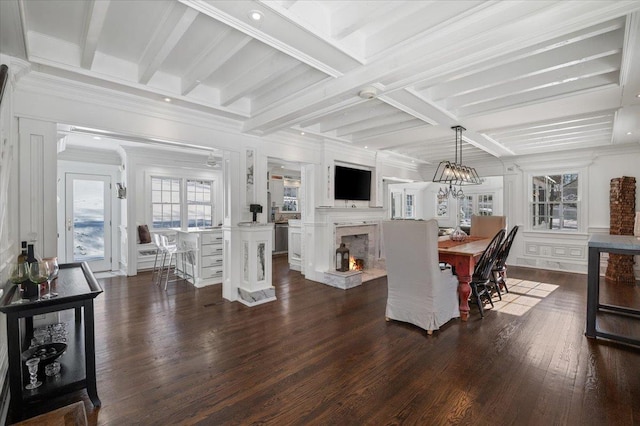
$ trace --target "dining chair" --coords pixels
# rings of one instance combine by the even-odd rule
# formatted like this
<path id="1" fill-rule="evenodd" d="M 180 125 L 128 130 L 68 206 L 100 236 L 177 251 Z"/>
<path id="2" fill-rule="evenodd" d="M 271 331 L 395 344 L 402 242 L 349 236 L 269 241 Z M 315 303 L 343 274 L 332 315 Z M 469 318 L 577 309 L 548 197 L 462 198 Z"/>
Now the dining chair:
<path id="1" fill-rule="evenodd" d="M 515 225 L 511 230 L 501 245 L 498 251 L 491 275 L 491 284 L 498 294 L 500 300 L 502 300 L 501 295 L 501 291 L 503 288 L 507 294 L 509 291 L 506 282 L 506 274 L 507 268 L 506 263 L 511 247 L 520 226 Z"/>
<path id="2" fill-rule="evenodd" d="M 489 238 L 493 237 L 500 229 L 506 229 L 506 216 L 489 216 L 471 215 L 470 235 L 475 236 Z"/>
<path id="3" fill-rule="evenodd" d="M 424 221 L 408 220 L 394 220 L 382 222 L 382 232 L 387 273 L 387 301 L 385 315 L 386 321 L 395 320 L 413 324 L 425 330 L 430 334 L 452 319 L 460 316 L 459 301 L 457 293 L 458 281 L 451 268 L 446 265 L 440 265 L 438 251 L 438 222 L 434 219 Z"/>
<path id="4" fill-rule="evenodd" d="M 475 266 L 470 284 L 472 296 L 474 297 L 480 312 L 482 318 L 484 318 L 483 299 L 488 301 L 493 308 L 494 304 L 491 298 L 490 286 L 491 274 L 496 258 L 498 251 L 505 234 L 505 229 L 500 229 L 495 235 L 480 257 Z"/>

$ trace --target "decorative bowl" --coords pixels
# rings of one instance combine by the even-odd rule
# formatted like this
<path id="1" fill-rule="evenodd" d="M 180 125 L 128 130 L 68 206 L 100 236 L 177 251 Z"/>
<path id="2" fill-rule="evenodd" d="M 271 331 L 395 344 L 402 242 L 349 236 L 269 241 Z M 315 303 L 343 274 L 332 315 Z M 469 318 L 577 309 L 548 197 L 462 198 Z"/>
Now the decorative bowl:
<path id="1" fill-rule="evenodd" d="M 40 360 L 39 365 L 42 366 L 48 365 L 64 353 L 67 347 L 67 343 L 50 343 L 48 344 L 40 345 L 27 350 L 22 353 L 22 360 L 26 361 L 32 358 L 39 358 Z"/>

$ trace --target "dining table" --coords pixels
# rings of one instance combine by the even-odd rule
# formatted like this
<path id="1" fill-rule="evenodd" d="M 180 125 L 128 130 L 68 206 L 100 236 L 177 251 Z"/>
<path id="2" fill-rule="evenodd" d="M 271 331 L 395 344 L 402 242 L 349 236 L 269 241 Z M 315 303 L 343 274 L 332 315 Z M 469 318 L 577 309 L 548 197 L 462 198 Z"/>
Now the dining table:
<path id="1" fill-rule="evenodd" d="M 438 245 L 439 261 L 447 263 L 453 267 L 458 279 L 458 289 L 460 316 L 462 321 L 467 321 L 469 314 L 469 306 L 468 301 L 471 290 L 470 284 L 474 270 L 477 261 L 491 241 L 492 238 L 468 236 L 462 241 L 457 241 L 451 240 L 449 236 L 441 236 L 438 240 Z"/>

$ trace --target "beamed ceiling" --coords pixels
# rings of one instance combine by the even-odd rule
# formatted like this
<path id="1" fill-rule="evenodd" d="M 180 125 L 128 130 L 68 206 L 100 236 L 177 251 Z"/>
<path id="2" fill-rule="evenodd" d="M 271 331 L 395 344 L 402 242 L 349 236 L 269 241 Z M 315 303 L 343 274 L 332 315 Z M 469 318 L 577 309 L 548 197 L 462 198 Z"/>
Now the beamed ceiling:
<path id="1" fill-rule="evenodd" d="M 640 1 L 332 1 L 298 0 L 250 1 L 172 0 L 1 0 L 1 52 L 30 61 L 37 71 L 156 99 L 171 98 L 176 105 L 238 120 L 245 134 L 266 135 L 288 132 L 310 140 L 331 140 L 375 150 L 390 151 L 432 164 L 453 156 L 454 124 L 465 126 L 463 153 L 465 162 L 639 142 L 640 128 Z M 263 19 L 253 22 L 249 12 L 258 11 Z"/>

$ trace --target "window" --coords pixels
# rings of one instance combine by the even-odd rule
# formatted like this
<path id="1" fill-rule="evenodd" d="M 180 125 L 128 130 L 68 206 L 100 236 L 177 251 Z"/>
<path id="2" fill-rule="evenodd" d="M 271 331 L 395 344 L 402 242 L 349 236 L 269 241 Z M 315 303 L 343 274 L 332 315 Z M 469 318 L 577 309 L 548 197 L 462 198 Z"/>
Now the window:
<path id="1" fill-rule="evenodd" d="M 299 188 L 296 186 L 287 185 L 288 181 L 285 181 L 282 211 L 299 211 L 298 204 L 298 192 Z"/>
<path id="2" fill-rule="evenodd" d="M 153 228 L 160 228 L 181 227 L 181 204 L 180 179 L 165 178 L 159 177 L 151 177 L 151 184 L 152 219 Z"/>
<path id="3" fill-rule="evenodd" d="M 188 227 L 208 227 L 212 226 L 212 182 L 203 180 L 192 180 L 188 179 L 186 182 L 187 194 L 187 219 Z"/>
<path id="4" fill-rule="evenodd" d="M 209 180 L 175 178 L 151 176 L 151 205 L 152 225 L 154 229 L 163 228 L 182 228 L 185 223 L 188 228 L 196 227 L 209 227 L 213 225 L 213 194 L 214 182 Z"/>
<path id="5" fill-rule="evenodd" d="M 579 205 L 578 194 L 578 185 L 579 181 L 577 172 L 561 174 L 538 176 L 532 176 L 531 210 L 532 212 L 532 229 L 560 230 L 570 230 L 574 231 L 578 229 L 578 209 Z"/>
<path id="6" fill-rule="evenodd" d="M 471 215 L 486 216 L 492 216 L 494 211 L 494 198 L 493 194 L 471 194 L 466 196 L 460 201 L 461 211 L 461 215 L 460 226 L 470 226 L 471 222 Z"/>
<path id="7" fill-rule="evenodd" d="M 405 206 L 406 218 L 413 218 L 415 217 L 414 204 L 414 195 L 412 194 L 406 194 L 405 199 Z"/>

